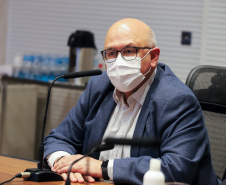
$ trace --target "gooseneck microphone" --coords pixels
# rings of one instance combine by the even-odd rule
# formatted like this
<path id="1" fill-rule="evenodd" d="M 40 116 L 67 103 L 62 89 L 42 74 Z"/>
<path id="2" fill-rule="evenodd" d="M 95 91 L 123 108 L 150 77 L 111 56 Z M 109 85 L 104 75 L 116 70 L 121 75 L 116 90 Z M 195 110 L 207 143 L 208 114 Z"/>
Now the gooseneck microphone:
<path id="1" fill-rule="evenodd" d="M 40 182 L 53 181 L 60 181 L 64 179 L 59 175 L 57 173 L 50 171 L 52 170 L 43 169 L 43 165 L 44 147 L 44 135 L 47 117 L 48 108 L 50 96 L 51 89 L 54 83 L 60 78 L 68 79 L 72 78 L 76 78 L 88 76 L 93 76 L 102 74 L 102 71 L 100 70 L 92 70 L 88 71 L 75 72 L 67 74 L 66 74 L 56 77 L 50 85 L 48 91 L 46 103 L 44 116 L 42 130 L 41 139 L 39 149 L 38 161 L 37 168 L 26 169 L 25 172 L 31 172 L 31 176 L 25 180 Z"/>
<path id="2" fill-rule="evenodd" d="M 114 145 L 112 144 L 101 144 L 103 145 L 99 145 L 95 147 L 87 154 L 86 154 L 80 158 L 72 162 L 69 168 L 68 173 L 67 179 L 65 183 L 65 185 L 70 185 L 70 173 L 73 165 L 84 158 L 91 155 L 91 154 L 95 152 L 99 152 L 113 149 L 114 147 Z"/>

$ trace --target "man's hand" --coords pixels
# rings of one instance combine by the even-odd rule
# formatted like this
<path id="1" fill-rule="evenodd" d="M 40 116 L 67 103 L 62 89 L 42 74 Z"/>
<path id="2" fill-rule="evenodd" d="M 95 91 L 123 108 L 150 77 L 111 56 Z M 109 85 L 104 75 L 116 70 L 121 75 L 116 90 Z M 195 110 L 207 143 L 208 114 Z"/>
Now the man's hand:
<path id="1" fill-rule="evenodd" d="M 79 182 L 81 183 L 85 181 L 83 180 L 87 180 L 89 182 L 95 182 L 94 178 L 102 178 L 102 172 L 101 167 L 102 161 L 100 161 L 90 157 L 85 157 L 85 158 L 74 164 L 71 170 L 70 179 L 73 182 Z M 78 155 L 74 155 L 66 156 L 61 159 L 55 163 L 53 169 L 52 167 L 52 171 L 54 171 L 59 174 L 66 180 L 67 176 L 67 173 L 72 162 L 82 157 L 82 155 L 76 154 Z M 88 171 L 88 175 L 87 173 Z"/>
<path id="2" fill-rule="evenodd" d="M 75 182 L 84 183 L 85 181 L 85 180 L 89 182 L 90 183 L 96 182 L 95 181 L 95 179 L 90 176 L 87 176 L 83 175 L 80 173 L 74 172 L 76 173 L 72 172 L 70 174 L 70 180 L 71 182 Z M 68 174 L 69 173 L 61 173 L 60 175 L 62 176 L 65 181 L 66 181 Z"/>

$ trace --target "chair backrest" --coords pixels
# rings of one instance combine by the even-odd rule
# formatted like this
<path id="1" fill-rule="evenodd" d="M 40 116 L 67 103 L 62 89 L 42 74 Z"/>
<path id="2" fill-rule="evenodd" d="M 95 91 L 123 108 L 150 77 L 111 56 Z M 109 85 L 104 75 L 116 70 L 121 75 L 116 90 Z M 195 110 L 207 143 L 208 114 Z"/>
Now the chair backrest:
<path id="1" fill-rule="evenodd" d="M 211 153 L 212 157 L 212 162 L 218 177 L 222 179 L 224 172 L 226 168 L 226 67 L 209 66 L 205 65 L 206 66 L 199 66 L 191 70 L 186 81 L 186 85 L 193 91 L 199 101 L 202 108 L 207 129 L 210 142 Z"/>

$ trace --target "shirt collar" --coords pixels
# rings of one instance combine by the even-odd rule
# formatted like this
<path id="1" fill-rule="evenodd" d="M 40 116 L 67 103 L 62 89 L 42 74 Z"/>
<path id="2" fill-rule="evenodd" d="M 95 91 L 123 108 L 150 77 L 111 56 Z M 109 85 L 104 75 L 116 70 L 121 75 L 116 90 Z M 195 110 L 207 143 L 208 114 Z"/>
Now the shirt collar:
<path id="1" fill-rule="evenodd" d="M 130 106 L 130 104 L 131 102 L 135 100 L 135 101 L 141 105 L 143 105 L 144 101 L 153 81 L 157 71 L 157 66 L 156 68 L 152 74 L 146 82 L 136 91 L 130 96 L 128 97 L 127 101 Z M 125 102 L 124 95 L 123 93 L 115 88 L 113 95 L 114 100 L 118 105 L 118 103 L 122 103 L 123 105 L 127 106 Z"/>

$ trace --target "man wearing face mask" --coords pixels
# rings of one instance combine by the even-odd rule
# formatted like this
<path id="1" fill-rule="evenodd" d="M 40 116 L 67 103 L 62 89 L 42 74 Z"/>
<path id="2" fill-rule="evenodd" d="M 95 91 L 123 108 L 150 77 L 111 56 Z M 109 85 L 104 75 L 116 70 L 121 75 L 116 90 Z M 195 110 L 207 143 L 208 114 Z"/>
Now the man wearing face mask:
<path id="1" fill-rule="evenodd" d="M 151 158 L 159 158 L 162 163 L 161 169 L 165 176 L 166 182 L 173 181 L 187 182 L 191 185 L 214 185 L 218 184 L 216 175 L 212 167 L 207 132 L 205 127 L 201 109 L 197 100 L 189 88 L 184 85 L 173 73 L 168 66 L 158 62 L 160 50 L 156 45 L 155 36 L 153 32 L 148 25 L 143 22 L 136 19 L 127 18 L 119 21 L 113 24 L 108 31 L 105 40 L 104 49 L 101 53 L 106 64 L 107 72 L 99 76 L 93 77 L 89 82 L 84 92 L 80 98 L 77 104 L 70 112 L 60 125 L 49 134 L 45 139 L 45 152 L 44 156 L 52 170 L 60 174 L 66 179 L 68 168 L 72 162 L 88 152 L 96 145 L 102 143 L 106 137 L 125 138 L 151 138 L 156 137 L 161 139 L 161 146 L 159 150 L 145 147 L 123 146 L 116 145 L 112 150 L 94 154 L 89 159 L 88 165 L 86 158 L 75 164 L 72 169 L 70 176 L 71 181 L 80 183 L 85 181 L 94 182 L 96 178 L 101 178 L 113 180 L 115 184 L 142 184 L 143 175 L 149 168 L 149 163 Z M 85 173 L 89 165 L 89 174 Z"/>

